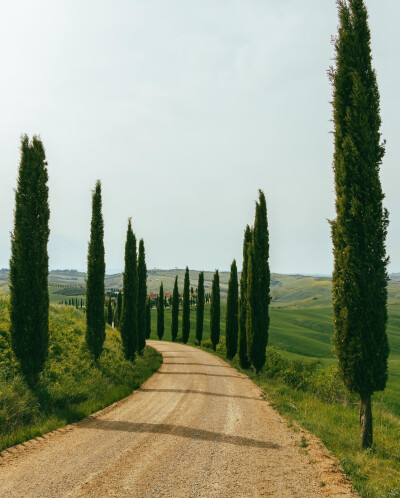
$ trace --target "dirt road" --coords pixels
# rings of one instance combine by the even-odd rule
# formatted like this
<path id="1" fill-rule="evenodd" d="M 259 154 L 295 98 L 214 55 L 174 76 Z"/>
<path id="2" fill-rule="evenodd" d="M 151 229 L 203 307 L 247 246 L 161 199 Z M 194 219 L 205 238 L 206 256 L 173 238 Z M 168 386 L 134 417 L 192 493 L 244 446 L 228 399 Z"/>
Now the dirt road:
<path id="1" fill-rule="evenodd" d="M 318 441 L 302 433 L 294 432 L 261 396 L 261 391 L 248 379 L 211 354 L 180 344 L 149 341 L 150 345 L 162 352 L 164 359 L 162 367 L 133 395 L 81 422 L 19 446 L 3 453 L 0 459 L 0 496 L 48 497 L 69 496 L 193 497 L 314 496 L 350 496 L 352 491 L 331 457 Z M 307 448 L 301 447 L 301 439 L 307 437 Z"/>

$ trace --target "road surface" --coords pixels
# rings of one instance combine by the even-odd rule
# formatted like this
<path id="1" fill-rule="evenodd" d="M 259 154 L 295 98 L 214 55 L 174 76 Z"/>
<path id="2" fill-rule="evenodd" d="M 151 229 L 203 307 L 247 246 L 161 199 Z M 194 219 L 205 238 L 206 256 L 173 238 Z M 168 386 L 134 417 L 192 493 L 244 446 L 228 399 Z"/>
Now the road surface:
<path id="1" fill-rule="evenodd" d="M 260 389 L 247 378 L 213 355 L 191 347 L 176 343 L 149 341 L 150 345 L 162 352 L 164 359 L 162 367 L 137 391 L 127 398 L 82 421 L 4 452 L 0 458 L 0 497 L 57 497 L 62 496 L 85 497 L 121 496 L 140 497 L 177 497 L 330 496 L 351 496 L 353 492 L 334 460 L 318 440 L 302 432 L 295 432 L 263 398 Z"/>

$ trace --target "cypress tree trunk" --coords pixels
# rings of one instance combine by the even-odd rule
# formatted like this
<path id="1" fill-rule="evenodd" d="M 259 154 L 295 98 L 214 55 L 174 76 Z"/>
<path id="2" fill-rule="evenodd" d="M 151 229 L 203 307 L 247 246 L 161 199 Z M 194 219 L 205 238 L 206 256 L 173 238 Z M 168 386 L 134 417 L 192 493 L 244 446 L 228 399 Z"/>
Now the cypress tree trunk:
<path id="1" fill-rule="evenodd" d="M 375 72 L 372 67 L 368 16 L 363 0 L 351 0 L 339 3 L 339 34 L 335 41 L 336 65 L 330 73 L 333 90 L 333 107 L 335 146 L 334 164 L 337 218 L 331 222 L 332 238 L 334 248 L 333 297 L 334 325 L 334 345 L 341 375 L 349 390 L 360 395 L 361 446 L 366 449 L 372 445 L 372 426 L 371 395 L 376 391 L 382 390 L 386 387 L 389 349 L 386 331 L 387 315 L 387 261 L 385 245 L 388 222 L 388 213 L 383 207 L 383 195 L 379 175 L 385 144 L 381 143 L 379 94 Z"/>
<path id="2" fill-rule="evenodd" d="M 157 333 L 159 340 L 161 340 L 164 334 L 164 298 L 163 287 L 163 283 L 161 283 L 160 288 L 157 306 Z"/>
<path id="3" fill-rule="evenodd" d="M 150 299 L 147 299 L 146 306 L 146 339 L 149 339 L 151 334 L 151 304 Z"/>
<path id="4" fill-rule="evenodd" d="M 138 267 L 138 348 L 139 354 L 142 354 L 146 344 L 146 309 L 147 287 L 147 271 L 145 259 L 145 252 L 144 243 L 143 239 L 140 239 L 139 244 Z"/>
<path id="5" fill-rule="evenodd" d="M 183 302 L 182 325 L 182 339 L 185 344 L 188 342 L 190 331 L 190 297 L 189 295 L 190 291 L 189 270 L 187 266 L 186 268 L 184 280 Z"/>
<path id="6" fill-rule="evenodd" d="M 47 245 L 49 237 L 49 228 L 48 181 L 47 164 L 43 145 L 39 138 L 34 136 L 30 144 L 26 134 L 21 139 L 21 156 L 17 187 L 15 195 L 14 227 L 11 237 L 10 281 L 10 328 L 12 348 L 27 382 L 31 388 L 37 384 L 39 375 L 43 368 L 48 352 L 49 329 L 48 260 Z"/>
<path id="7" fill-rule="evenodd" d="M 121 320 L 120 330 L 125 356 L 129 361 L 134 361 L 138 345 L 137 318 L 137 307 L 138 285 L 137 264 L 136 239 L 131 226 L 131 219 L 129 219 L 125 248 L 125 267 L 123 277 L 123 294 Z"/>
<path id="8" fill-rule="evenodd" d="M 238 283 L 236 262 L 234 259 L 231 266 L 231 271 L 228 286 L 227 304 L 226 313 L 226 339 L 227 359 L 232 360 L 236 354 L 238 341 L 238 330 L 239 326 L 238 321 Z"/>
<path id="9" fill-rule="evenodd" d="M 172 305 L 172 314 L 171 331 L 172 341 L 175 341 L 177 337 L 178 331 L 179 309 L 179 302 L 178 281 L 178 277 L 176 276 L 173 290 Z"/>
<path id="10" fill-rule="evenodd" d="M 239 359 L 241 367 L 246 369 L 250 367 L 247 349 L 246 314 L 247 316 L 247 287 L 248 265 L 248 252 L 252 239 L 252 233 L 249 225 L 247 225 L 244 233 L 243 250 L 243 267 L 241 275 L 240 286 L 239 322 Z"/>
<path id="11" fill-rule="evenodd" d="M 101 185 L 99 179 L 92 194 L 92 214 L 89 246 L 88 251 L 88 265 L 86 291 L 86 341 L 88 348 L 97 361 L 102 351 L 105 338 L 105 327 L 104 304 L 105 289 L 104 285 L 105 271 L 104 234 L 104 226 L 102 214 Z"/>
<path id="12" fill-rule="evenodd" d="M 257 375 L 264 365 L 266 360 L 266 349 L 268 341 L 269 320 L 270 287 L 269 252 L 269 234 L 268 230 L 266 202 L 264 194 L 260 189 L 259 194 L 259 200 L 256 204 L 256 210 L 252 241 L 249 247 L 247 289 L 248 293 L 247 308 L 247 324 L 248 348 L 249 358 L 255 369 Z"/>
<path id="13" fill-rule="evenodd" d="M 210 315 L 210 336 L 214 351 L 216 350 L 216 346 L 219 342 L 220 336 L 220 297 L 219 278 L 219 274 L 217 269 L 213 277 L 212 286 L 211 298 Z"/>
<path id="14" fill-rule="evenodd" d="M 198 288 L 197 297 L 196 320 L 196 338 L 198 342 L 199 346 L 201 346 L 202 337 L 203 333 L 204 313 L 204 273 L 203 271 L 199 273 Z"/>

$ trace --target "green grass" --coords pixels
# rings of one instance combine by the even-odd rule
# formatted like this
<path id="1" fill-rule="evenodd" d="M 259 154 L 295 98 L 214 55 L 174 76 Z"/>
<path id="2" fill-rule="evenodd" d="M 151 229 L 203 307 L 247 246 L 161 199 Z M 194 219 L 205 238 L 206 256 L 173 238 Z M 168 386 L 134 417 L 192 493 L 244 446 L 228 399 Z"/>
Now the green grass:
<path id="1" fill-rule="evenodd" d="M 288 421 L 298 424 L 318 436 L 339 460 L 358 492 L 364 497 L 400 497 L 400 305 L 389 305 L 388 333 L 391 350 L 389 361 L 389 380 L 385 392 L 374 394 L 373 403 L 374 425 L 374 447 L 370 450 L 361 452 L 359 440 L 358 400 L 347 392 L 337 376 L 336 361 L 333 355 L 331 341 L 333 330 L 331 307 L 271 309 L 271 318 L 269 343 L 272 347 L 267 353 L 269 368 L 264 368 L 261 374 L 256 378 L 251 370 L 244 372 L 262 388 L 269 400 Z M 225 359 L 224 331 L 225 327 L 224 320 L 226 305 L 221 302 L 221 343 L 215 354 Z M 209 340 L 209 317 L 210 307 L 206 304 L 203 340 L 207 351 L 211 352 Z M 285 359 L 272 375 L 271 361 L 277 348 Z M 165 313 L 165 331 L 164 340 L 171 340 L 171 313 L 168 308 Z M 195 345 L 195 309 L 191 309 L 191 331 L 188 344 Z M 152 339 L 156 339 L 156 311 L 152 309 Z M 237 357 L 230 363 L 240 370 Z"/>
<path id="2" fill-rule="evenodd" d="M 0 450 L 24 441 L 78 420 L 128 395 L 142 384 L 161 364 L 163 357 L 152 348 L 146 347 L 143 357 L 137 357 L 135 364 L 126 361 L 123 355 L 120 337 L 118 332 L 107 327 L 104 350 L 97 364 L 91 358 L 84 341 L 85 319 L 84 314 L 71 306 L 54 305 L 50 306 L 50 344 L 49 355 L 37 389 L 33 392 L 29 390 L 20 373 L 10 347 L 8 304 L 7 299 L 1 298 L 0 304 Z"/>

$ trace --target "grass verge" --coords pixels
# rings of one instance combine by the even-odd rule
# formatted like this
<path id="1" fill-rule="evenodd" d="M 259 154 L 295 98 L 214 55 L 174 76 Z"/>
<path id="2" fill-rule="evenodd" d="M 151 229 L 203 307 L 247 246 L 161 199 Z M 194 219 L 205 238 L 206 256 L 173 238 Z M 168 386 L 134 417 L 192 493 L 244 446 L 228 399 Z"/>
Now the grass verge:
<path id="1" fill-rule="evenodd" d="M 134 364 L 124 359 L 119 332 L 107 327 L 103 353 L 97 363 L 93 361 L 86 347 L 84 338 L 85 318 L 82 312 L 68 306 L 54 305 L 50 306 L 50 345 L 48 358 L 38 386 L 34 391 L 29 390 L 19 371 L 18 365 L 13 356 L 10 345 L 8 306 L 7 298 L 0 298 L 0 451 L 4 449 L 81 419 L 129 395 L 159 368 L 162 362 L 162 356 L 152 348 L 146 347 L 143 356 L 138 356 Z"/>

